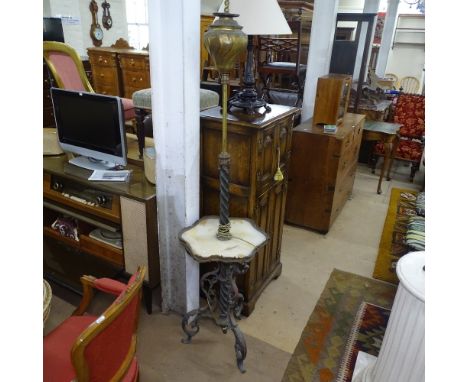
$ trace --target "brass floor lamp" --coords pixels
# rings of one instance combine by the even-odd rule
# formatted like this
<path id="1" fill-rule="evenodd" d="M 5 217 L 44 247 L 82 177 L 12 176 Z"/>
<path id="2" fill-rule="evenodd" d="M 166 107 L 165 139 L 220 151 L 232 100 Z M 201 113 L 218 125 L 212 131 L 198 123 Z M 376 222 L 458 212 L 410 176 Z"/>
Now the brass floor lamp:
<path id="1" fill-rule="evenodd" d="M 229 79 L 229 73 L 233 68 L 238 55 L 246 48 L 247 36 L 241 31 L 242 27 L 233 19 L 238 15 L 229 13 L 229 1 L 225 1 L 224 12 L 213 14 L 219 18 L 209 28 L 204 37 L 205 45 L 221 76 L 222 88 L 222 132 L 221 151 L 218 157 L 219 168 L 220 200 L 219 217 L 213 216 L 203 217 L 194 224 L 181 232 L 179 238 L 189 254 L 198 262 L 216 262 L 216 268 L 202 276 L 200 280 L 201 288 L 206 297 L 207 305 L 203 307 L 187 312 L 182 319 L 182 328 L 186 335 L 182 342 L 189 343 L 199 330 L 199 319 L 207 315 L 212 317 L 225 334 L 230 329 L 235 336 L 235 351 L 238 369 L 245 373 L 244 362 L 247 352 L 245 339 L 235 319 L 239 319 L 244 299 L 236 285 L 236 276 L 247 271 L 250 262 L 254 257 L 259 248 L 266 244 L 269 236 L 249 219 L 243 218 L 229 218 L 230 157 L 227 147 L 227 87 Z"/>

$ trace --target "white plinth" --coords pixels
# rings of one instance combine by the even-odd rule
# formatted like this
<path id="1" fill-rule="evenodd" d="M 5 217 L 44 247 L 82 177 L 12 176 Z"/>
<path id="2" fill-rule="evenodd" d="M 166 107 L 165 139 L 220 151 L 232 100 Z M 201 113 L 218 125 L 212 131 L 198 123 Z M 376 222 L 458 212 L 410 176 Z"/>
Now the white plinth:
<path id="1" fill-rule="evenodd" d="M 380 352 L 375 362 L 371 360 L 368 366 L 364 368 L 353 377 L 353 382 L 425 382 L 425 287 L 424 276 L 425 252 L 414 252 L 406 255 L 400 259 L 397 265 L 397 274 L 400 281 Z"/>

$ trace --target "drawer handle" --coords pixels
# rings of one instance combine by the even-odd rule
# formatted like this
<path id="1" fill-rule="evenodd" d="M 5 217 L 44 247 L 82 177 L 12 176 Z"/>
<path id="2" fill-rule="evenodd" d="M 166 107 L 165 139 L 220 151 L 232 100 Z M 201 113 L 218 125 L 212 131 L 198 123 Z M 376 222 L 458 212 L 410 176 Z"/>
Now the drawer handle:
<path id="1" fill-rule="evenodd" d="M 133 58 L 130 60 L 130 63 L 133 67 L 135 64 L 134 59 Z"/>
<path id="2" fill-rule="evenodd" d="M 101 78 L 104 78 L 104 74 L 102 72 L 100 75 Z"/>

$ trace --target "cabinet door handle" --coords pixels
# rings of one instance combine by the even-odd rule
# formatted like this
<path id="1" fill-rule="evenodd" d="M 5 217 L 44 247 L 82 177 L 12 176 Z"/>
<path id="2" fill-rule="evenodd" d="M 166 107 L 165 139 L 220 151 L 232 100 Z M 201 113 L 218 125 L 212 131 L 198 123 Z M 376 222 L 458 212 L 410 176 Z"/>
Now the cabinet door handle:
<path id="1" fill-rule="evenodd" d="M 280 146 L 277 146 L 277 154 L 278 158 L 277 165 L 277 169 L 274 175 L 273 180 L 276 181 L 282 181 L 284 178 L 283 174 L 281 171 L 280 167 L 281 151 Z"/>

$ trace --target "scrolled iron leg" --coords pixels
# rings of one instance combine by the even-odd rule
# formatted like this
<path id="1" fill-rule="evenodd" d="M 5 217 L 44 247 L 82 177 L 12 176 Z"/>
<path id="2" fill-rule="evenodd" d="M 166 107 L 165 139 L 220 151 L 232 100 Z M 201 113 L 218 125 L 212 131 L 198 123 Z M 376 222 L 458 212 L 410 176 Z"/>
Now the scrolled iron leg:
<path id="1" fill-rule="evenodd" d="M 238 369 L 243 373 L 247 372 L 246 371 L 246 370 L 243 363 L 246 357 L 247 353 L 247 348 L 245 339 L 243 334 L 239 328 L 237 324 L 235 324 L 231 329 L 235 337 L 235 346 L 234 344 L 236 357 Z"/>
<path id="2" fill-rule="evenodd" d="M 199 324 L 199 320 L 209 309 L 208 305 L 204 307 L 187 312 L 183 317 L 182 322 L 182 328 L 187 336 L 186 338 L 182 338 L 181 342 L 185 344 L 191 343 L 191 339 L 199 332 L 200 328 Z M 193 315 L 193 319 L 191 321 L 190 319 Z"/>
<path id="3" fill-rule="evenodd" d="M 243 362 L 246 358 L 247 350 L 246 342 L 244 337 L 234 318 L 240 318 L 240 314 L 244 300 L 243 296 L 239 291 L 236 284 L 235 276 L 246 272 L 248 268 L 248 264 L 221 264 L 219 277 L 220 283 L 220 299 L 219 303 L 220 309 L 220 313 L 218 323 L 221 327 L 224 334 L 229 330 L 233 332 L 235 339 L 235 351 L 238 369 L 244 374 L 246 371 Z"/>
<path id="4" fill-rule="evenodd" d="M 203 307 L 188 312 L 183 316 L 182 323 L 182 328 L 187 337 L 182 339 L 181 342 L 186 344 L 191 343 L 191 339 L 199 332 L 199 319 L 205 316 L 212 315 L 216 309 L 218 304 L 214 287 L 218 281 L 217 278 L 219 271 L 219 267 L 216 267 L 216 269 L 210 272 L 205 273 L 200 280 L 201 288 L 207 300 L 207 305 Z"/>

